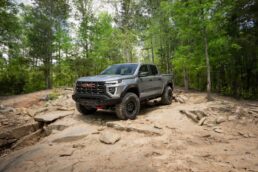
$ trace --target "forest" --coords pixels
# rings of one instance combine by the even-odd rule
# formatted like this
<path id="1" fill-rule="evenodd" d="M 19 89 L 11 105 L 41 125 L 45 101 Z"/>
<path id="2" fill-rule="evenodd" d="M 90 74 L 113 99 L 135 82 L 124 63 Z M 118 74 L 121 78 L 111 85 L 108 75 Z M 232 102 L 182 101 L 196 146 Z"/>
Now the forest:
<path id="1" fill-rule="evenodd" d="M 120 63 L 143 62 L 156 64 L 160 69 L 162 73 L 172 73 L 175 85 L 190 89 L 211 92 L 238 98 L 251 99 L 258 99 L 258 2 L 254 0 L 240 0 L 236 1 L 228 0 L 108 0 L 104 1 L 90 0 L 22 0 L 0 0 L 0 95 L 9 95 L 27 93 L 40 90 L 73 85 L 76 79 L 81 76 L 96 75 L 111 64 Z M 99 4 L 103 7 L 96 8 Z"/>

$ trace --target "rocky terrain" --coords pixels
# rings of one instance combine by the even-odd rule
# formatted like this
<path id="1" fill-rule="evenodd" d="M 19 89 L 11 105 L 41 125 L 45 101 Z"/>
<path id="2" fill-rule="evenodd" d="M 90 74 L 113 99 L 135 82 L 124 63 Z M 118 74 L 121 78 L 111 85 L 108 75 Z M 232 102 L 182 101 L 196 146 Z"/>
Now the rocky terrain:
<path id="1" fill-rule="evenodd" d="M 136 120 L 119 121 L 113 112 L 100 110 L 94 114 L 86 116 L 81 115 L 75 110 L 75 106 L 71 97 L 72 89 L 59 89 L 57 90 L 49 90 L 18 96 L 0 97 L 0 171 L 30 172 L 35 171 L 129 171 L 158 171 L 162 172 L 175 171 L 209 171 L 213 172 L 258 171 L 258 102 L 244 101 L 238 101 L 230 98 L 214 95 L 214 101 L 206 102 L 205 93 L 195 92 L 185 92 L 179 89 L 175 90 L 174 102 L 169 106 L 161 106 L 158 99 L 143 105 L 140 114 Z"/>

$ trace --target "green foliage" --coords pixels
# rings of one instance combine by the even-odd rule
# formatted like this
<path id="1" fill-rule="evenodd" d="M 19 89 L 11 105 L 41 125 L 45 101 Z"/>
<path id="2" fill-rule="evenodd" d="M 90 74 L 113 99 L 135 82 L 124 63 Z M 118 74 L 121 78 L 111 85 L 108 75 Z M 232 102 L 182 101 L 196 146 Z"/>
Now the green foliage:
<path id="1" fill-rule="evenodd" d="M 49 94 L 48 95 L 48 100 L 54 100 L 58 98 L 60 94 L 57 89 L 55 89 Z"/>
<path id="2" fill-rule="evenodd" d="M 67 59 L 65 60 L 61 60 L 54 68 L 53 82 L 55 87 L 66 86 L 72 86 L 72 85 L 77 78 L 76 79 L 76 74 L 75 70 L 72 70 L 70 65 L 71 65 L 72 62 Z"/>
<path id="3" fill-rule="evenodd" d="M 148 2 L 147 7 L 150 11 L 150 21 L 145 32 L 145 38 L 144 42 L 146 47 L 151 47 L 154 51 L 154 57 L 159 60 L 156 62 L 164 72 L 169 72 L 169 64 L 172 63 L 172 68 L 176 85 L 187 86 L 195 89 L 202 90 L 206 90 L 207 66 L 205 59 L 205 38 L 207 41 L 208 54 L 210 59 L 211 88 L 214 92 L 219 92 L 226 95 L 248 98 L 258 98 L 257 79 L 258 78 L 257 71 L 257 24 L 256 22 L 258 17 L 257 10 L 258 2 L 250 0 L 242 0 L 237 2 L 226 0 L 221 1 L 211 0 L 204 1 L 200 0 L 182 1 L 162 1 Z"/>
<path id="4" fill-rule="evenodd" d="M 139 61 L 156 63 L 163 73 L 173 73 L 175 84 L 199 90 L 206 90 L 208 81 L 207 76 L 211 75 L 211 88 L 213 92 L 217 92 L 227 95 L 246 98 L 258 98 L 258 64 L 257 55 L 258 29 L 257 25 L 258 17 L 258 2 L 251 0 L 240 0 L 236 2 L 228 0 L 175 0 L 171 1 L 161 0 L 149 1 L 125 0 L 110 2 L 116 10 L 115 15 L 111 15 L 107 13 L 97 13 L 93 10 L 94 0 L 74 0 L 70 1 L 64 0 L 35 0 L 34 5 L 18 5 L 12 0 L 0 1 L 0 95 L 19 94 L 53 87 L 72 86 L 78 77 L 97 74 L 109 65 L 116 63 L 131 62 Z M 72 23 L 71 19 L 76 20 L 76 24 Z M 138 59 L 140 53 L 144 55 Z"/>

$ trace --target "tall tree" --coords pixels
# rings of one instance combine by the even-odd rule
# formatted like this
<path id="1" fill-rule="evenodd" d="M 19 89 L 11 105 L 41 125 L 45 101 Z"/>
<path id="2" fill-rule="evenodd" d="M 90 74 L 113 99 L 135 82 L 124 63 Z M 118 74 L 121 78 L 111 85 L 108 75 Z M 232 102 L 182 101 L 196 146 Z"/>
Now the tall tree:
<path id="1" fill-rule="evenodd" d="M 76 18 L 80 21 L 79 26 L 79 31 L 78 33 L 79 37 L 80 45 L 83 49 L 83 55 L 86 57 L 84 58 L 89 58 L 90 50 L 90 44 L 92 40 L 92 26 L 94 22 L 94 17 L 92 9 L 92 5 L 93 1 L 91 0 L 74 0 L 75 5 L 78 11 L 77 16 Z"/>
<path id="2" fill-rule="evenodd" d="M 120 38 L 122 47 L 123 56 L 127 62 L 133 62 L 133 50 L 136 39 L 135 28 L 135 12 L 136 2 L 133 0 L 121 0 L 121 7 L 120 11 L 117 12 L 116 22 L 121 32 L 120 34 Z"/>
<path id="3" fill-rule="evenodd" d="M 36 0 L 32 12 L 31 23 L 32 27 L 30 27 L 30 31 L 28 33 L 28 38 L 31 49 L 30 53 L 32 57 L 33 56 L 38 58 L 43 64 L 43 72 L 44 72 L 46 88 L 52 88 L 52 74 L 53 54 L 55 50 L 53 46 L 53 43 L 55 39 L 55 35 L 59 29 L 56 28 L 63 26 L 65 21 L 68 16 L 68 11 L 69 7 L 67 4 L 66 0 L 50 1 L 52 0 Z"/>
<path id="4" fill-rule="evenodd" d="M 13 1 L 9 0 L 1 0 L 0 3 L 0 94 L 4 94 L 9 93 L 17 94 L 23 92 L 24 86 L 26 82 L 26 74 L 24 69 L 28 66 L 26 66 L 27 63 L 21 53 L 22 42 L 22 29 L 21 22 L 17 14 L 18 14 L 19 8 Z"/>

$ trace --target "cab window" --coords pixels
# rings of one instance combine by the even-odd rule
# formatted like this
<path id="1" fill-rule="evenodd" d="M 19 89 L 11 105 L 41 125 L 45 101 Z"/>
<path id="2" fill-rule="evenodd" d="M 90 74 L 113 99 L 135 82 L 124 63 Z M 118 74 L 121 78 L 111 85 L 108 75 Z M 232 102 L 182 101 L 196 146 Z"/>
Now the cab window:
<path id="1" fill-rule="evenodd" d="M 148 67 L 147 65 L 142 65 L 139 70 L 139 74 L 143 72 L 147 72 L 149 76 L 149 72 Z"/>
<path id="2" fill-rule="evenodd" d="M 157 66 L 151 65 L 150 66 L 151 75 L 158 75 L 158 71 L 156 67 Z"/>

